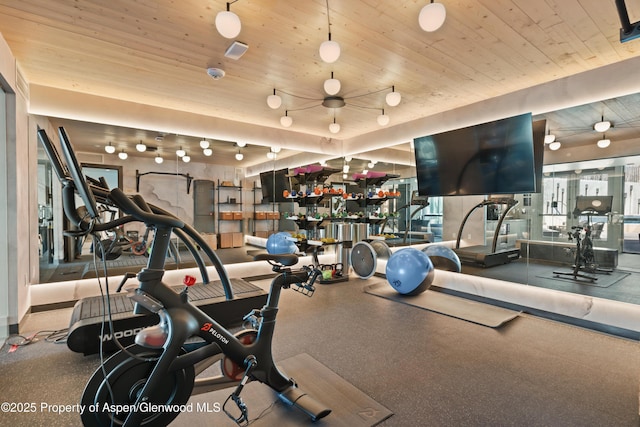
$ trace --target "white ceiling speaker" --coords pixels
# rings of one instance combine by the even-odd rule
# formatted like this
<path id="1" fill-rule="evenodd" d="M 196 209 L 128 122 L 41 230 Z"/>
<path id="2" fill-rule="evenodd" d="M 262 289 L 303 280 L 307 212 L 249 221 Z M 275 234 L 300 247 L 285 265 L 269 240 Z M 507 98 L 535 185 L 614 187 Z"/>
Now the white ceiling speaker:
<path id="1" fill-rule="evenodd" d="M 221 69 L 212 67 L 207 69 L 207 74 L 212 78 L 215 80 L 219 80 L 225 76 L 225 71 Z"/>
<path id="2" fill-rule="evenodd" d="M 248 49 L 248 45 L 242 42 L 235 41 L 226 49 L 224 56 L 231 59 L 237 60 L 245 54 Z"/>

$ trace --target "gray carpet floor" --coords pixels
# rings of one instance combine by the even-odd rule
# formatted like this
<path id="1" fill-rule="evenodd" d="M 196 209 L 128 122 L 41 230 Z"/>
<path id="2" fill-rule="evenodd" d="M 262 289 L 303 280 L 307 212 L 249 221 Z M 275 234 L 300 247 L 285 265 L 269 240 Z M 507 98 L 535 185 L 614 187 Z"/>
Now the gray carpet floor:
<path id="1" fill-rule="evenodd" d="M 500 328 L 490 328 L 364 293 L 369 280 L 352 279 L 347 282 L 319 286 L 312 299 L 288 290 L 282 295 L 274 346 L 275 360 L 284 360 L 302 353 L 308 354 L 395 414 L 380 426 L 638 426 L 638 381 L 640 374 L 637 342 L 523 314 Z M 79 426 L 78 414 L 57 414 L 39 409 L 41 404 L 74 404 L 78 402 L 85 382 L 100 361 L 97 356 L 83 356 L 69 351 L 66 346 L 41 340 L 9 353 L 7 344 L 0 351 L 0 402 L 35 402 L 38 410 L 31 413 L 0 412 L 0 426 Z M 32 314 L 26 326 L 34 330 L 66 327 L 70 309 Z M 223 413 L 202 414 L 202 426 L 232 426 Z M 330 417 L 316 425 L 332 426 Z M 173 426 L 185 425 L 178 416 Z"/>

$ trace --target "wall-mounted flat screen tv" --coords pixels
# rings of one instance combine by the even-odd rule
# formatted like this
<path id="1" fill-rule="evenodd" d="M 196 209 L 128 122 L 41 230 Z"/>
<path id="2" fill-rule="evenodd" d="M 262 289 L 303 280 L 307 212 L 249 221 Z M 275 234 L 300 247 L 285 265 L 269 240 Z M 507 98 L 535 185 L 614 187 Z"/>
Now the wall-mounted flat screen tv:
<path id="1" fill-rule="evenodd" d="M 528 113 L 512 117 L 414 139 L 417 178 L 419 195 L 427 196 L 511 194 L 540 192 L 544 143 L 545 121 L 532 122 L 532 114 Z"/>
<path id="2" fill-rule="evenodd" d="M 288 168 L 278 170 L 260 173 L 261 188 L 263 197 L 262 203 L 285 202 L 287 201 L 283 194 L 284 190 L 290 190 L 290 185 L 288 173 Z"/>

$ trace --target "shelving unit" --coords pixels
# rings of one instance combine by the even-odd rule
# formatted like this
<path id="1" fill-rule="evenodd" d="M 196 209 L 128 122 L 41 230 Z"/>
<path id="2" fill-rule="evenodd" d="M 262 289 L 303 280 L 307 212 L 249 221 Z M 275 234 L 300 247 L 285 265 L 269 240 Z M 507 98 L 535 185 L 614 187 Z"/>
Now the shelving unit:
<path id="1" fill-rule="evenodd" d="M 243 223 L 242 200 L 242 187 L 234 185 L 226 181 L 220 182 L 218 179 L 217 194 L 217 205 L 218 209 L 217 224 L 217 230 L 219 234 L 219 242 L 218 246 L 221 248 L 240 247 L 243 243 Z M 237 231 L 227 231 L 223 232 L 221 224 L 224 222 L 236 222 L 236 226 L 232 225 L 230 229 L 236 228 Z"/>

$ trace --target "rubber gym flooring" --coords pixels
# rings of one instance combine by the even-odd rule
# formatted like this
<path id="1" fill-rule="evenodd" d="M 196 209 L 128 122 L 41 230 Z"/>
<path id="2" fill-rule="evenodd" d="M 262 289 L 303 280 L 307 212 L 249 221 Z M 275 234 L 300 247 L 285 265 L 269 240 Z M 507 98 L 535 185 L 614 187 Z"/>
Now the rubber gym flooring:
<path id="1" fill-rule="evenodd" d="M 640 373 L 637 342 L 527 315 L 521 315 L 498 328 L 492 328 L 367 294 L 364 289 L 374 278 L 366 280 L 352 278 L 347 282 L 319 286 L 312 299 L 291 291 L 283 292 L 274 343 L 275 359 L 283 361 L 300 354 L 307 354 L 393 413 L 381 426 L 637 426 L 640 421 L 638 414 L 638 380 Z M 98 355 L 86 356 L 71 352 L 66 346 L 41 339 L 11 352 L 6 344 L 0 351 L 0 402 L 36 402 L 37 410 L 30 413 L 0 412 L 0 425 L 59 426 L 79 426 L 79 417 L 73 413 L 57 414 L 41 409 L 40 404 L 74 404 L 78 402 L 85 382 L 99 363 Z M 30 314 L 24 332 L 67 327 L 70 309 Z M 196 417 L 205 426 L 234 426 L 223 413 L 210 413 Z M 173 426 L 193 425 L 191 417 L 178 417 Z M 327 426 L 340 424 L 330 416 L 316 425 Z M 260 415 L 254 408 L 250 418 Z M 247 401 L 248 408 L 252 412 L 252 401 Z"/>

